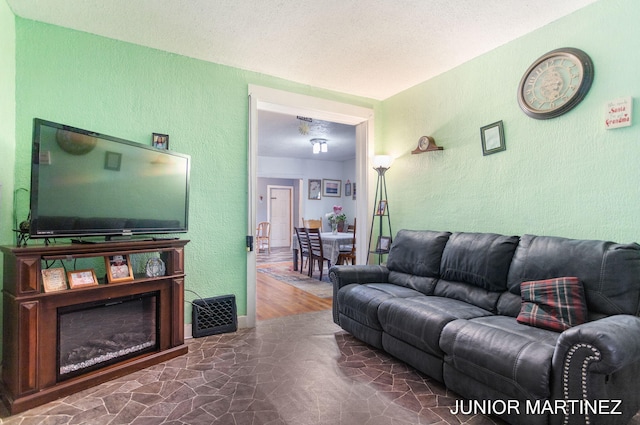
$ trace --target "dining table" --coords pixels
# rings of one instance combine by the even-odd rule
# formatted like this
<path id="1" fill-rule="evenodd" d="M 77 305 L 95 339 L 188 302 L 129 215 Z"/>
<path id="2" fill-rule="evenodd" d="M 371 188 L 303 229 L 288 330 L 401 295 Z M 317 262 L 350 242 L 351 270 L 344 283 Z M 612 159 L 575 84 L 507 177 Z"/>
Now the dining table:
<path id="1" fill-rule="evenodd" d="M 330 259 L 330 264 L 335 266 L 342 246 L 344 250 L 350 250 L 351 246 L 353 243 L 354 233 L 340 232 L 335 233 L 331 232 L 321 232 L 320 235 L 323 247 L 323 252 L 326 258 Z M 293 264 L 293 269 L 297 271 L 298 269 L 299 246 L 297 236 L 298 235 L 294 234 L 292 240 Z"/>

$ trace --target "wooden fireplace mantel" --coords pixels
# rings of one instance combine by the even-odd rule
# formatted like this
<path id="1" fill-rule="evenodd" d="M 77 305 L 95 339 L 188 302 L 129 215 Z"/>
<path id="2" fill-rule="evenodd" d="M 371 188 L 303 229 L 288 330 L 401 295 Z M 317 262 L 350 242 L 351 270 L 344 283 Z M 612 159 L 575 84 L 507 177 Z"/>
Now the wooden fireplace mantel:
<path id="1" fill-rule="evenodd" d="M 188 349 L 184 342 L 184 248 L 188 240 L 168 239 L 87 244 L 60 244 L 23 247 L 0 247 L 4 255 L 3 286 L 3 351 L 1 396 L 12 415 L 56 399 L 85 389 L 115 378 L 186 353 Z M 57 308 L 141 294 L 155 292 L 159 294 L 158 331 L 158 349 L 66 380 L 57 380 Z M 115 283 L 102 283 L 96 286 L 52 292 L 44 292 L 41 273 L 43 261 L 67 260 L 128 254 L 139 254 L 159 252 L 166 267 L 166 275 L 158 277 L 136 276 L 134 281 Z"/>

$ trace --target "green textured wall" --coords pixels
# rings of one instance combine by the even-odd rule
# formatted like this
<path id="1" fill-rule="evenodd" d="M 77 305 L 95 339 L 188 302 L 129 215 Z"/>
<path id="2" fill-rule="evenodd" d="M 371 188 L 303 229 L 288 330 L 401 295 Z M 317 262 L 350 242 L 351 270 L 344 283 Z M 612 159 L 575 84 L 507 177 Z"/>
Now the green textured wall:
<path id="1" fill-rule="evenodd" d="M 640 241 L 639 215 L 640 211 L 640 119 L 637 112 L 633 114 L 634 126 L 615 130 L 604 130 L 604 110 L 607 101 L 626 96 L 639 97 L 640 33 L 637 18 L 640 14 L 640 3 L 635 0 L 603 0 L 473 60 L 457 68 L 385 100 L 377 116 L 383 131 L 377 135 L 376 153 L 390 153 L 398 159 L 386 174 L 394 231 L 403 228 L 460 231 L 483 231 L 510 234 L 527 233 L 613 240 L 621 242 Z M 595 78 L 592 88 L 580 105 L 561 117 L 545 121 L 532 119 L 521 113 L 516 100 L 517 87 L 523 73 L 536 58 L 553 49 L 567 46 L 580 48 L 588 53 L 594 62 Z M 481 150 L 480 127 L 499 120 L 504 122 L 506 151 L 484 157 Z M 410 155 L 421 135 L 432 135 L 445 151 Z"/>
<path id="2" fill-rule="evenodd" d="M 12 217 L 13 211 L 14 168 L 14 163 L 11 159 L 15 154 L 15 75 L 16 71 L 15 58 L 15 19 L 5 0 L 0 0 L 0 153 L 1 157 L 0 162 L 0 210 L 0 243 L 9 244 L 13 242 L 13 221 Z M 3 271 L 3 265 L 0 261 L 0 277 Z M 0 353 L 2 349 L 2 343 L 0 339 Z M 0 326 L 2 323 L 2 315 L 0 315 Z"/>
<path id="3" fill-rule="evenodd" d="M 16 18 L 17 57 L 16 176 L 17 185 L 28 187 L 32 124 L 32 118 L 38 117 L 142 143 L 151 143 L 152 132 L 170 134 L 170 149 L 191 155 L 190 232 L 183 237 L 191 240 L 186 251 L 187 289 L 205 297 L 227 294 L 236 294 L 239 314 L 246 314 L 246 257 L 245 242 L 247 215 L 247 150 L 248 84 L 260 85 L 373 108 L 374 101 L 324 91 L 274 78 L 37 22 Z M 186 321 L 190 323 L 190 309 L 187 305 Z M 188 299 L 196 298 L 194 294 L 186 293 Z"/>

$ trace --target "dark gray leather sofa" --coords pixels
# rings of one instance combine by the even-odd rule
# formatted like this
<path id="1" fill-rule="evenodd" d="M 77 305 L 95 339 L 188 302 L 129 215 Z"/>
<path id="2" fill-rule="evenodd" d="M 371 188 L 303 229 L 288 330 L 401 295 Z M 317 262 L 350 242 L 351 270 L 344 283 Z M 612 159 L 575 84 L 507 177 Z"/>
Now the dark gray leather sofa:
<path id="1" fill-rule="evenodd" d="M 383 350 L 443 383 L 450 389 L 476 404 L 476 411 L 482 406 L 512 424 L 627 424 L 640 407 L 640 245 L 527 235 L 521 237 L 484 233 L 459 233 L 401 230 L 395 238 L 386 265 L 333 266 L 329 272 L 334 288 L 333 318 L 336 323 L 360 340 Z M 584 286 L 589 321 L 561 332 L 521 324 L 516 319 L 521 308 L 520 283 L 567 276 L 577 276 Z"/>

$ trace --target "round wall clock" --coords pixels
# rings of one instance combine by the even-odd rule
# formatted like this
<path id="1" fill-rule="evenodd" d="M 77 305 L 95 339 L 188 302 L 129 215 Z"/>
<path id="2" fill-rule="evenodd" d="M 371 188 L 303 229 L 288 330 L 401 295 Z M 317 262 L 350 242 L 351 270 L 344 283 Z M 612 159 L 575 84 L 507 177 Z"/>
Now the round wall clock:
<path id="1" fill-rule="evenodd" d="M 586 95 L 590 88 L 593 80 L 594 72 L 593 64 L 589 56 L 581 50 L 574 48 L 561 48 L 549 52 L 537 59 L 525 72 L 518 87 L 518 102 L 522 110 L 529 116 L 536 119 L 548 119 L 557 117 L 567 112 L 577 105 Z"/>

